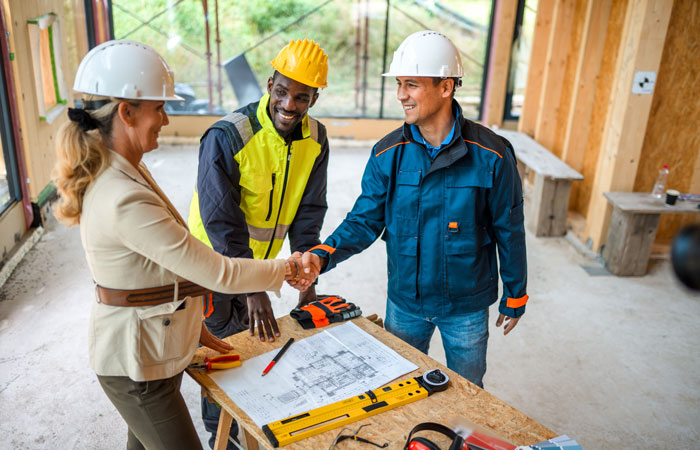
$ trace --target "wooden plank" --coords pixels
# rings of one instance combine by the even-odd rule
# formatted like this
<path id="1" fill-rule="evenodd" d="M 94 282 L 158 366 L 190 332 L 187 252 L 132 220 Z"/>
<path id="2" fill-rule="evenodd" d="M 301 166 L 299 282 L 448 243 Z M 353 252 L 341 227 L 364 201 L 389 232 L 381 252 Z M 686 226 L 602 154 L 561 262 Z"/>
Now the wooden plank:
<path id="1" fill-rule="evenodd" d="M 451 385 L 447 391 L 357 422 L 357 427 L 367 422 L 373 425 L 362 429 L 362 436 L 376 442 L 388 442 L 391 448 L 402 448 L 409 430 L 417 423 L 428 421 L 439 421 L 452 414 L 462 417 L 499 435 L 517 445 L 524 445 L 552 438 L 555 433 L 470 382 L 428 356 L 420 352 L 362 316 L 351 321 L 365 331 L 390 347 L 403 357 L 415 363 L 419 368 L 400 379 L 415 376 L 436 368 L 448 374 Z M 247 429 L 264 449 L 273 449 L 260 428 L 213 381 L 204 371 L 187 369 L 188 374 L 208 391 L 209 395 L 230 412 L 241 428 Z M 278 343 L 263 342 L 245 331 L 224 340 L 233 345 L 243 362 L 258 355 L 279 347 Z M 339 430 L 335 429 L 283 447 L 287 450 L 323 449 L 328 448 Z M 329 328 L 304 330 L 289 315 L 278 319 L 280 330 L 284 337 L 292 337 L 299 340 Z M 194 361 L 201 361 L 207 356 L 217 353 L 204 347 L 197 350 Z"/>
<path id="2" fill-rule="evenodd" d="M 612 5 L 609 18 L 600 70 L 597 76 L 597 84 L 590 123 L 590 128 L 585 145 L 585 149 L 581 171 L 584 177 L 583 182 L 575 184 L 572 188 L 572 195 L 570 199 L 571 208 L 583 216 L 587 216 L 594 179 L 606 120 L 611 104 L 610 98 L 614 83 L 616 62 L 617 62 L 625 19 L 628 6 L 628 0 L 615 0 Z M 585 226 L 579 235 L 580 239 L 586 242 Z"/>
<path id="3" fill-rule="evenodd" d="M 666 163 L 669 167 L 668 187 L 683 192 L 700 193 L 700 134 L 697 127 L 700 122 L 700 90 L 697 85 L 700 78 L 700 4 L 693 0 L 676 0 L 673 6 L 662 58 L 653 97 L 649 121 L 653 126 L 647 126 L 633 191 L 649 192 L 660 168 Z M 666 215 L 661 217 L 657 234 L 657 243 L 669 241 L 681 227 L 698 221 L 698 216 L 678 215 Z"/>
<path id="4" fill-rule="evenodd" d="M 554 179 L 563 179 L 580 180 L 584 177 L 558 158 L 542 145 L 528 136 L 522 133 L 500 129 L 494 129 L 496 133 L 506 138 L 513 146 L 516 154 L 516 158 L 538 174 Z"/>
<path id="5" fill-rule="evenodd" d="M 540 97 L 536 124 L 533 138 L 548 148 L 553 148 L 560 103 L 571 39 L 571 31 L 575 8 L 575 0 L 558 0 L 556 4 L 547 54 L 546 68 L 544 74 L 543 85 L 547 88 L 542 90 Z"/>
<path id="6" fill-rule="evenodd" d="M 618 208 L 614 208 L 607 240 L 602 254 L 607 269 L 612 273 L 619 276 L 642 276 L 646 274 L 650 254 L 659 221 L 659 214 L 637 214 L 622 211 Z"/>
<path id="7" fill-rule="evenodd" d="M 573 84 L 574 88 L 571 103 L 573 107 L 570 110 L 564 127 L 565 131 L 564 139 L 561 145 L 562 150 L 561 159 L 577 171 L 582 171 L 588 135 L 590 129 L 596 90 L 598 83 L 598 76 L 601 66 L 605 45 L 606 31 L 610 14 L 612 0 L 597 0 L 589 2 L 586 12 L 586 19 L 582 37 L 583 49 L 579 54 L 576 73 Z"/>
<path id="8" fill-rule="evenodd" d="M 593 4 L 594 0 L 575 0 L 573 15 L 572 27 L 570 33 L 570 42 L 563 78 L 563 83 L 561 93 L 559 100 L 559 107 L 556 114 L 552 146 L 549 148 L 556 156 L 561 158 L 563 153 L 563 148 L 570 111 L 574 109 L 573 101 L 575 94 L 579 60 L 584 51 L 584 43 L 583 36 L 588 20 L 588 10 L 593 8 Z"/>
<path id="9" fill-rule="evenodd" d="M 552 21 L 556 0 L 539 0 L 537 8 L 537 13 L 527 77 L 526 88 L 524 95 L 522 111 L 518 124 L 518 131 L 532 136 L 534 135 L 543 81 L 543 77 L 546 65 L 547 50 L 551 34 Z"/>
<path id="10" fill-rule="evenodd" d="M 488 126 L 494 125 L 501 126 L 503 119 L 506 93 L 514 31 L 518 0 L 496 0 L 489 61 L 488 75 L 484 95 L 484 100 L 481 117 L 481 122 Z"/>
<path id="11" fill-rule="evenodd" d="M 700 213 L 700 208 L 698 208 L 698 202 L 684 201 L 679 199 L 675 205 L 665 205 L 665 197 L 661 199 L 654 197 L 648 193 L 630 192 L 607 192 L 603 194 L 615 208 L 618 208 L 624 212 L 644 214 L 696 214 Z"/>
<path id="12" fill-rule="evenodd" d="M 627 12 L 616 70 L 611 108 L 607 118 L 588 212 L 586 232 L 594 250 L 598 250 L 605 239 L 612 209 L 602 194 L 609 191 L 630 191 L 633 187 L 644 135 L 640 130 L 645 130 L 649 116 L 652 96 L 648 94 L 632 94 L 631 89 L 635 71 L 658 71 L 670 16 L 673 0 L 631 0 Z"/>

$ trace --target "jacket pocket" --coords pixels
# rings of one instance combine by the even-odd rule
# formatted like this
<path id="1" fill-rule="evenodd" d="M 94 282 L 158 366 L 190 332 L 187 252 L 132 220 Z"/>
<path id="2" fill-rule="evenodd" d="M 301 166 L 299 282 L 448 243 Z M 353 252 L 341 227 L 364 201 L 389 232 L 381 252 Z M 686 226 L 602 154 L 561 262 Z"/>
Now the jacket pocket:
<path id="1" fill-rule="evenodd" d="M 457 222 L 461 225 L 468 225 L 472 226 L 484 221 L 480 218 L 487 214 L 487 197 L 489 190 L 493 186 L 492 173 L 488 167 L 480 166 L 452 166 L 446 174 L 445 183 L 445 201 L 446 217 L 451 221 Z"/>
<path id="2" fill-rule="evenodd" d="M 188 308 L 194 305 L 185 305 L 184 309 L 178 309 L 186 300 L 182 300 L 145 308 L 137 310 L 138 324 L 137 322 L 138 344 L 137 359 L 140 365 L 150 366 L 181 357 L 189 350 L 190 343 L 183 328 L 187 326 L 188 322 L 185 315 L 189 314 Z"/>
<path id="3" fill-rule="evenodd" d="M 418 206 L 420 195 L 420 187 L 422 175 L 422 171 L 406 171 L 400 170 L 397 175 L 395 188 L 390 205 L 392 210 L 398 212 L 403 216 L 417 219 L 418 215 Z"/>
<path id="4" fill-rule="evenodd" d="M 401 235 L 391 235 L 387 242 L 387 253 L 388 275 L 389 291 L 396 293 L 403 297 L 412 299 L 417 297 L 417 263 L 418 237 L 409 233 Z M 408 231 L 403 231 L 403 233 L 408 233 Z"/>
<path id="5" fill-rule="evenodd" d="M 495 255 L 491 238 L 486 230 L 482 227 L 478 227 L 475 232 L 461 235 L 445 241 L 445 257 L 444 261 L 447 284 L 446 291 L 449 298 L 457 298 L 475 295 L 489 288 L 495 281 L 496 272 Z"/>
<path id="6" fill-rule="evenodd" d="M 265 217 L 272 208 L 272 199 L 271 192 L 273 188 L 272 174 L 268 173 L 242 173 L 240 178 L 241 194 L 241 208 L 247 216 L 252 215 L 260 217 Z"/>

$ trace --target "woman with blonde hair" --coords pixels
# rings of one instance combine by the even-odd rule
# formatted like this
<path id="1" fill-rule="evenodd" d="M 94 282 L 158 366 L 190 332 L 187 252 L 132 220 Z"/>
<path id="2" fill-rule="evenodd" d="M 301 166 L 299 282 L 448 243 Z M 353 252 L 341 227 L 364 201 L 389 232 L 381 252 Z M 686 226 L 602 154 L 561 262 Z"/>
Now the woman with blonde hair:
<path id="1" fill-rule="evenodd" d="M 155 50 L 139 42 L 119 40 L 104 43 L 91 50 L 80 63 L 73 89 L 86 95 L 79 108 L 69 109 L 69 121 L 59 132 L 55 180 L 60 196 L 56 216 L 64 223 L 80 226 L 81 240 L 96 287 L 89 329 L 90 364 L 105 392 L 128 425 L 127 449 L 199 449 L 201 444 L 180 392 L 182 375 L 199 343 L 221 352 L 229 351 L 233 347 L 211 335 L 203 324 L 201 297 L 211 291 L 237 293 L 278 290 L 285 279 L 300 289 L 307 288 L 312 280 L 300 279 L 299 264 L 294 260 L 260 260 L 227 258 L 213 251 L 190 234 L 183 219 L 156 183 L 141 160 L 145 153 L 157 148 L 159 130 L 169 122 L 164 109 L 164 101 L 180 99 L 175 95 L 172 75 L 166 63 Z"/>

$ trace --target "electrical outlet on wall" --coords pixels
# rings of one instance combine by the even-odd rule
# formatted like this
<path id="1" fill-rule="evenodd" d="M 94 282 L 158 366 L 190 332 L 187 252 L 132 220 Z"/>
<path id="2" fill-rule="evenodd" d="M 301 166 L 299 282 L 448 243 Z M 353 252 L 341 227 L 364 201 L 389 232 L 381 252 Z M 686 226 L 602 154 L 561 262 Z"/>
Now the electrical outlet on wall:
<path id="1" fill-rule="evenodd" d="M 649 94 L 653 93 L 656 77 L 656 72 L 642 71 L 637 71 L 634 75 L 634 79 L 632 89 L 632 94 Z"/>

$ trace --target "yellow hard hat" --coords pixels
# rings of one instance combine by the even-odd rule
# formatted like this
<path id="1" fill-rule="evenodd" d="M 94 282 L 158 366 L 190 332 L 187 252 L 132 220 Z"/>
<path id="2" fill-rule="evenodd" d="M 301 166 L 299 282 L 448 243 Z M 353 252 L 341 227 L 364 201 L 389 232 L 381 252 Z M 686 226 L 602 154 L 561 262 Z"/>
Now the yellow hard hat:
<path id="1" fill-rule="evenodd" d="M 312 40 L 303 39 L 305 40 L 293 40 L 281 50 L 275 59 L 271 61 L 272 67 L 282 74 L 291 79 L 306 85 L 316 88 L 320 87 L 323 88 L 327 86 L 327 75 L 328 71 L 327 56 L 321 47 Z"/>

